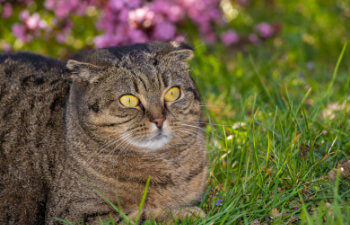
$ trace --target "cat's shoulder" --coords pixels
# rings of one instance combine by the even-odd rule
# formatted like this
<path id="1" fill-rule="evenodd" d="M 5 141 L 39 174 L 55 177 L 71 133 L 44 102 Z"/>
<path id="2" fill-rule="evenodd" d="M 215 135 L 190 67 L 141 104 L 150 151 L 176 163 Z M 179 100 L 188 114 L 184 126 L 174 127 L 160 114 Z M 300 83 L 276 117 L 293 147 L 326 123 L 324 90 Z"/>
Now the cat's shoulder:
<path id="1" fill-rule="evenodd" d="M 40 80 L 36 83 L 44 83 L 39 81 L 43 80 L 49 81 L 54 79 L 57 80 L 65 80 L 66 77 L 68 77 L 68 70 L 66 69 L 65 62 L 63 61 L 52 58 L 38 54 L 29 52 L 14 52 L 12 53 L 0 53 L 0 83 L 11 83 L 14 85 L 21 83 L 22 84 L 26 84 L 32 80 L 35 84 L 35 80 Z"/>
<path id="2" fill-rule="evenodd" d="M 0 53 L 0 67 L 2 67 L 19 64 L 24 65 L 29 65 L 34 67 L 34 69 L 39 69 L 37 70 L 48 68 L 64 68 L 64 62 L 53 58 L 30 52 L 12 52 L 8 53 Z"/>

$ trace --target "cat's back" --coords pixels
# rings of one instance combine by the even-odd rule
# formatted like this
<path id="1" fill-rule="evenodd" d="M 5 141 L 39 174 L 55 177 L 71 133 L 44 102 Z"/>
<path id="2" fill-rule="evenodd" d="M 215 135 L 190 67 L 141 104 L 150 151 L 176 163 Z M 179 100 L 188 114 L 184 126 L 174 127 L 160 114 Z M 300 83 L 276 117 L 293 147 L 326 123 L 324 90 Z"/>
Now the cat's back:
<path id="1" fill-rule="evenodd" d="M 18 53 L 0 54 L 0 144 L 5 140 L 4 135 L 8 132 L 19 127 L 26 128 L 28 133 L 31 126 L 37 125 L 43 127 L 43 122 L 48 127 L 52 127 L 57 113 L 61 114 L 64 103 L 68 90 L 69 83 L 66 77 L 66 71 L 64 66 L 64 62 L 39 55 L 25 52 Z M 28 134 L 24 133 L 22 135 L 17 133 L 16 137 L 22 137 Z"/>
<path id="2" fill-rule="evenodd" d="M 0 203 L 0 224 L 32 224 L 30 215 L 24 212 L 37 214 L 39 220 L 44 214 L 40 210 L 40 201 L 44 202 L 46 187 L 55 176 L 55 162 L 63 151 L 64 127 L 63 122 L 64 106 L 69 89 L 69 81 L 67 77 L 64 62 L 31 53 L 11 53 L 9 54 L 0 54 Z M 21 204 L 24 200 L 26 203 Z"/>
<path id="3" fill-rule="evenodd" d="M 62 130 L 64 106 L 69 89 L 69 82 L 64 64 L 64 62 L 32 53 L 20 52 L 18 53 L 0 54 L 0 145 L 6 154 L 14 154 L 14 151 L 22 151 L 32 144 L 35 146 L 29 151 L 35 151 L 43 145 L 48 135 L 54 135 L 55 130 Z M 55 140 L 55 135 L 50 137 Z M 12 152 L 7 152 L 10 148 Z"/>

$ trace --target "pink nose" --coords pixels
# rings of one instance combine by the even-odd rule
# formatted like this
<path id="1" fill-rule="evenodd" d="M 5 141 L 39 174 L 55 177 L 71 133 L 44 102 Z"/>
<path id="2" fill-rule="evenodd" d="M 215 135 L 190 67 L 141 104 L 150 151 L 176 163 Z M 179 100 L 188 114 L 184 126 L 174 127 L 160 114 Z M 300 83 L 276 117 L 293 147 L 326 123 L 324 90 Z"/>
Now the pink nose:
<path id="1" fill-rule="evenodd" d="M 152 120 L 153 124 L 154 122 L 158 128 L 161 129 L 163 124 L 165 120 L 165 118 L 156 118 Z"/>

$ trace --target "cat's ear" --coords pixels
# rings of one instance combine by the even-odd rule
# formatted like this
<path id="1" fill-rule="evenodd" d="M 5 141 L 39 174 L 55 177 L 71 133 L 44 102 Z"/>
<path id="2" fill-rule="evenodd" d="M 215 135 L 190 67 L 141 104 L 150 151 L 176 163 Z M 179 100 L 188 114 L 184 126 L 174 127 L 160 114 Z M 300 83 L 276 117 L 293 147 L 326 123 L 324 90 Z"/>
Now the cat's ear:
<path id="1" fill-rule="evenodd" d="M 187 43 L 173 41 L 168 43 L 173 47 L 173 49 L 169 54 L 169 56 L 174 57 L 176 57 L 177 60 L 182 61 L 187 61 L 191 60 L 194 56 L 193 52 L 193 48 L 186 44 Z"/>
<path id="2" fill-rule="evenodd" d="M 72 75 L 72 78 L 77 80 L 84 81 L 91 83 L 95 82 L 96 81 L 98 77 L 95 75 L 103 68 L 89 63 L 81 62 L 74 60 L 71 59 L 67 61 L 66 67 L 71 71 Z"/>

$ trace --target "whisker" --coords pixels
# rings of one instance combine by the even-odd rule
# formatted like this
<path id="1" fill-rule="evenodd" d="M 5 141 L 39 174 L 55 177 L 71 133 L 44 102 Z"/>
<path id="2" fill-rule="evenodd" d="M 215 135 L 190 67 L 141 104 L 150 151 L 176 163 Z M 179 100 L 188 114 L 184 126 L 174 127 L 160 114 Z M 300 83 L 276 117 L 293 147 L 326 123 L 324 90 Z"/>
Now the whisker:
<path id="1" fill-rule="evenodd" d="M 203 124 L 207 125 L 218 126 L 228 127 L 232 127 L 233 123 L 232 125 L 226 124 L 220 124 L 209 122 L 199 122 L 199 124 Z"/>
<path id="2" fill-rule="evenodd" d="M 118 138 L 116 140 L 112 140 L 112 143 L 107 146 L 102 148 L 101 150 L 97 151 L 93 154 L 94 155 L 90 157 L 91 160 L 87 162 L 89 163 L 87 163 L 89 167 L 91 163 L 97 158 L 99 157 L 95 157 L 99 155 L 103 152 L 103 151 L 107 149 L 111 146 L 115 144 L 120 140 L 124 138 L 126 138 L 132 134 L 128 134 L 127 133 L 123 134 Z"/>
<path id="3" fill-rule="evenodd" d="M 196 126 L 187 124 L 180 124 L 178 125 L 186 126 L 198 129 L 203 131 L 204 130 L 206 129 Z"/>
<path id="4" fill-rule="evenodd" d="M 114 154 L 115 151 L 119 149 L 118 148 L 120 149 L 118 150 L 122 150 L 118 147 L 122 146 L 124 143 L 128 143 L 127 142 L 126 138 L 130 137 L 132 134 L 133 133 L 126 133 L 128 134 L 124 137 L 120 139 L 124 139 L 119 143 L 118 144 L 118 145 L 114 147 L 112 151 L 107 154 L 102 160 L 103 162 L 109 157 Z"/>
<path id="5" fill-rule="evenodd" d="M 204 129 L 199 127 L 193 126 L 186 124 L 187 125 L 181 124 L 183 125 L 176 125 L 176 127 L 181 127 L 182 129 L 186 129 L 195 128 L 204 132 L 207 132 Z M 218 138 L 222 140 L 225 140 L 225 137 L 221 136 L 223 135 L 216 134 L 213 132 L 211 132 L 211 136 L 214 137 Z"/>
<path id="6" fill-rule="evenodd" d="M 117 142 L 117 140 L 113 139 L 111 141 L 107 141 L 107 143 L 102 146 L 101 147 L 101 148 L 90 155 L 86 160 L 87 163 L 89 164 L 93 157 L 95 157 L 95 156 L 100 154 L 101 153 L 106 149 Z M 111 134 L 109 137 L 112 136 Z M 116 135 L 115 133 L 114 135 Z"/>

